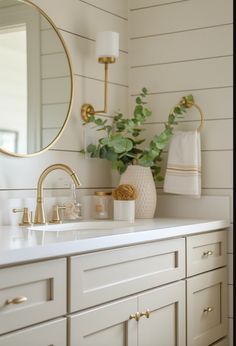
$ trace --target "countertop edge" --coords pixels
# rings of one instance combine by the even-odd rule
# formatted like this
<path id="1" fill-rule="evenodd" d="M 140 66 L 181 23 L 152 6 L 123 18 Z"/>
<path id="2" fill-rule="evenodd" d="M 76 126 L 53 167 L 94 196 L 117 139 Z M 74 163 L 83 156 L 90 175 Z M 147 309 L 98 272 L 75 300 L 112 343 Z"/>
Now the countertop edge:
<path id="1" fill-rule="evenodd" d="M 53 259 L 60 257 L 67 257 L 73 255 L 79 255 L 92 252 L 108 250 L 118 247 L 123 247 L 147 242 L 167 240 L 178 237 L 184 237 L 212 231 L 216 231 L 230 227 L 230 222 L 227 220 L 199 220 L 199 223 L 191 223 L 183 225 L 162 228 L 158 228 L 152 225 L 149 229 L 142 230 L 137 232 L 131 232 L 98 237 L 51 244 L 29 248 L 13 249 L 0 252 L 0 267 L 12 266 L 14 265 L 25 264 L 29 262 L 39 261 Z"/>

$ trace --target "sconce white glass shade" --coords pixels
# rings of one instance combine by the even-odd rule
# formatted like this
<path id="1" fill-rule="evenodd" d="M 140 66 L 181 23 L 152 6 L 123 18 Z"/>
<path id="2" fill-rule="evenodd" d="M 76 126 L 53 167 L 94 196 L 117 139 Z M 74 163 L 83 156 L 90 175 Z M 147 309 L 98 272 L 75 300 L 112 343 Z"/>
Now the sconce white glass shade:
<path id="1" fill-rule="evenodd" d="M 101 58 L 108 57 L 117 58 L 119 55 L 119 33 L 115 32 L 107 31 L 103 31 L 105 32 L 98 32 L 96 35 L 96 54 L 97 58 Z"/>

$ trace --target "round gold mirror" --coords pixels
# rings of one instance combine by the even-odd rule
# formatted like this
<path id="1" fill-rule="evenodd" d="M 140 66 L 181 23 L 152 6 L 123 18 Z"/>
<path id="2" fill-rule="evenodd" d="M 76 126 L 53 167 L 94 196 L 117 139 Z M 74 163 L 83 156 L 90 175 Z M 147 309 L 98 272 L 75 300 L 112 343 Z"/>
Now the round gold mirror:
<path id="1" fill-rule="evenodd" d="M 73 92 L 73 77 L 71 63 L 65 43 L 60 33 L 50 18 L 39 8 L 30 1 L 26 0 L 0 0 L 0 152 L 13 156 L 24 157 L 34 156 L 47 150 L 59 139 L 68 121 L 70 115 Z"/>

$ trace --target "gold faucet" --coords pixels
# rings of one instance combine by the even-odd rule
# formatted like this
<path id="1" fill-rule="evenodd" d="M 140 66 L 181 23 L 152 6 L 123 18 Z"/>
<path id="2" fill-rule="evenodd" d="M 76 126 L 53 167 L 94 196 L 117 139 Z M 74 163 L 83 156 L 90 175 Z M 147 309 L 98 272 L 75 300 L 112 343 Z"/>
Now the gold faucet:
<path id="1" fill-rule="evenodd" d="M 68 166 L 64 164 L 53 164 L 44 170 L 40 176 L 38 181 L 37 188 L 37 205 L 36 207 L 34 220 L 34 224 L 46 224 L 45 217 L 43 201 L 43 183 L 48 174 L 53 171 L 59 169 L 64 171 L 69 174 L 72 179 L 78 188 L 81 184 L 78 177 L 74 171 Z"/>

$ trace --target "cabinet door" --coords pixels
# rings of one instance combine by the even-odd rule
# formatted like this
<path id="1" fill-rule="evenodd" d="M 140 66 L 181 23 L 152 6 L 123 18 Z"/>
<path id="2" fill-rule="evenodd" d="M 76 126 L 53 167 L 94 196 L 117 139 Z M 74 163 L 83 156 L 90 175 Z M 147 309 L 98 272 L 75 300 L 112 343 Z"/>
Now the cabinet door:
<path id="1" fill-rule="evenodd" d="M 207 346 L 212 344 L 217 340 L 227 335 L 227 326 L 228 322 L 227 315 L 227 307 L 228 303 L 227 298 L 227 268 L 219 269 L 191 278 L 187 280 L 187 323 L 188 321 L 187 333 L 188 345 L 195 346 Z"/>
<path id="2" fill-rule="evenodd" d="M 0 346 L 67 346 L 66 318 L 58 320 L 41 324 L 34 327 L 28 328 L 15 332 L 0 337 Z"/>
<path id="3" fill-rule="evenodd" d="M 125 299 L 98 307 L 85 312 L 79 313 L 69 317 L 69 345 L 73 346 L 137 346 L 137 322 L 133 319 L 129 320 L 129 315 L 137 313 L 137 297 Z"/>
<path id="4" fill-rule="evenodd" d="M 181 281 L 176 283 L 152 290 L 146 293 L 139 295 L 138 300 L 138 309 L 142 314 L 149 310 L 150 314 L 149 318 L 146 316 L 141 317 L 138 324 L 138 346 L 186 346 L 185 327 L 185 282 Z"/>

